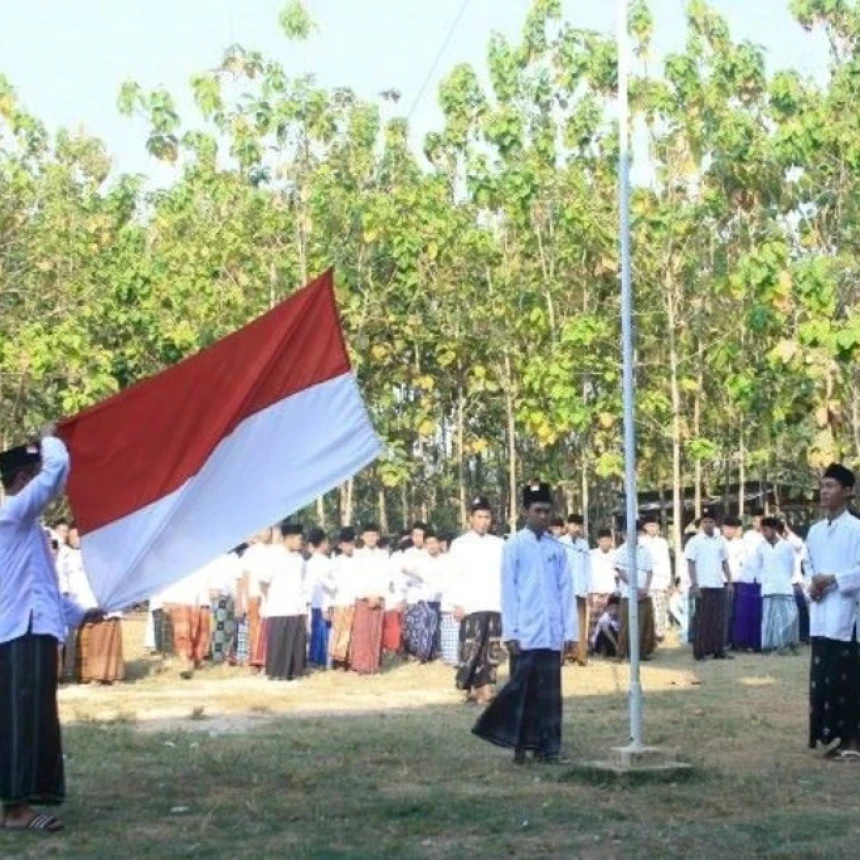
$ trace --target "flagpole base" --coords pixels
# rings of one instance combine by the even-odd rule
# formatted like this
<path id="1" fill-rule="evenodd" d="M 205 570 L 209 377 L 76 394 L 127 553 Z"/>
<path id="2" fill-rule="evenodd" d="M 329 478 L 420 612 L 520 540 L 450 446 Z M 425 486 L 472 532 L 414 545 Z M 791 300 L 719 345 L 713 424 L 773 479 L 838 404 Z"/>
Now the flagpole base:
<path id="1" fill-rule="evenodd" d="M 692 764 L 679 760 L 677 750 L 672 749 L 631 744 L 626 746 L 610 748 L 608 757 L 604 760 L 586 761 L 575 764 L 568 772 L 568 777 L 574 779 L 579 778 L 595 782 L 624 781 L 634 784 L 649 782 L 673 782 L 691 777 L 693 770 Z"/>

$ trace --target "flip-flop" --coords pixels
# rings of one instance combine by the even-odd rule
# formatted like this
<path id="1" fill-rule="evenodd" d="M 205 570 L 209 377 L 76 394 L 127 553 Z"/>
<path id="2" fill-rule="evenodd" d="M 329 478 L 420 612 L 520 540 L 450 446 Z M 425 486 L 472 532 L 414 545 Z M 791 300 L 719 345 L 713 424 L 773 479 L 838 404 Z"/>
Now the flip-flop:
<path id="1" fill-rule="evenodd" d="M 833 760 L 843 763 L 856 763 L 860 762 L 860 751 L 846 749 L 841 751 L 841 753 Z"/>
<path id="2" fill-rule="evenodd" d="M 828 750 L 824 753 L 823 758 L 830 760 L 837 759 L 843 753 L 843 747 L 837 746 Z"/>
<path id="3" fill-rule="evenodd" d="M 26 823 L 20 824 L 10 824 L 7 822 L 3 824 L 3 829 L 13 831 L 29 831 L 55 833 L 63 830 L 64 824 L 58 819 L 46 813 L 35 813 Z"/>

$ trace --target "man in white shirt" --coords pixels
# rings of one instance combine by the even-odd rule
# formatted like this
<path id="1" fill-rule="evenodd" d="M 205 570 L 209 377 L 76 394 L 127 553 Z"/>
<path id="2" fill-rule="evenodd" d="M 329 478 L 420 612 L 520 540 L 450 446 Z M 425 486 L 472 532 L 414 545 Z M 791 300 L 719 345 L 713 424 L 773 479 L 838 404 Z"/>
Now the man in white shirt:
<path id="1" fill-rule="evenodd" d="M 637 535 L 637 551 L 636 555 L 637 587 L 634 595 L 630 582 L 629 550 L 626 532 L 626 523 L 622 521 L 618 526 L 622 536 L 622 543 L 614 554 L 615 571 L 619 582 L 621 600 L 620 611 L 620 629 L 618 641 L 618 659 L 629 659 L 630 651 L 629 610 L 631 598 L 636 598 L 638 611 L 639 651 L 641 660 L 649 660 L 657 645 L 655 633 L 653 608 L 650 597 L 651 584 L 653 579 L 654 562 L 648 547 L 643 543 L 644 529 L 641 523 L 636 523 Z"/>
<path id="2" fill-rule="evenodd" d="M 309 596 L 305 574 L 305 561 L 302 554 L 303 542 L 303 531 L 301 525 L 285 521 L 279 529 L 283 538 L 282 545 L 275 550 L 273 563 L 268 580 L 260 581 L 266 600 L 267 649 L 265 672 L 270 680 L 295 681 L 304 676 L 306 668 L 307 638 L 307 615 Z"/>
<path id="3" fill-rule="evenodd" d="M 503 636 L 512 662 L 510 679 L 476 722 L 472 733 L 498 746 L 513 748 L 515 764 L 524 764 L 528 750 L 541 762 L 551 764 L 561 763 L 562 716 L 561 661 L 566 648 L 578 638 L 576 609 L 570 567 L 565 546 L 547 533 L 552 506 L 552 494 L 548 484 L 533 481 L 522 492 L 527 525 L 506 543 L 503 551 L 502 604 Z"/>
<path id="4" fill-rule="evenodd" d="M 356 588 L 355 575 L 357 571 L 356 550 L 356 533 L 352 527 L 343 527 L 339 532 L 338 546 L 339 554 L 335 560 L 333 573 L 335 589 L 331 612 L 332 622 L 329 647 L 331 663 L 334 668 L 348 669 L 351 650 L 352 631 L 355 612 Z"/>
<path id="5" fill-rule="evenodd" d="M 452 543 L 450 557 L 453 580 L 454 619 L 460 622 L 459 637 L 459 661 L 455 682 L 458 689 L 465 692 L 467 700 L 486 705 L 495 695 L 497 671 L 502 655 L 501 635 L 502 631 L 501 600 L 502 556 L 505 542 L 490 533 L 492 513 L 488 499 L 480 496 L 471 501 L 470 530 Z"/>
<path id="6" fill-rule="evenodd" d="M 210 637 L 210 660 L 213 665 L 229 662 L 232 666 L 236 659 L 236 601 L 243 573 L 237 549 L 218 557 L 206 567 L 207 584 L 209 589 L 211 630 Z"/>
<path id="7" fill-rule="evenodd" d="M 758 547 L 754 563 L 761 581 L 763 601 L 763 617 L 761 635 L 762 651 L 784 653 L 790 650 L 794 652 L 799 641 L 797 606 L 794 597 L 792 582 L 795 565 L 795 554 L 793 548 L 781 535 L 785 526 L 777 517 L 764 517 L 761 522 L 761 531 L 764 539 Z"/>
<path id="8" fill-rule="evenodd" d="M 756 509 L 752 516 L 751 527 L 743 535 L 743 540 L 746 547 L 746 557 L 751 558 L 755 553 L 764 539 L 761 533 L 761 521 L 765 514 L 763 509 Z"/>
<path id="9" fill-rule="evenodd" d="M 857 603 L 860 592 L 860 522 L 847 509 L 854 490 L 856 476 L 842 464 L 832 464 L 825 472 L 820 486 L 821 502 L 827 517 L 813 525 L 807 537 L 807 561 L 810 583 L 810 629 L 812 648 L 810 679 L 810 749 L 819 744 L 834 744 L 826 755 L 855 762 L 860 757 L 860 664 L 857 639 Z"/>
<path id="10" fill-rule="evenodd" d="M 597 547 L 592 550 L 590 554 L 588 597 L 589 642 L 593 643 L 598 620 L 603 616 L 606 610 L 610 597 L 617 592 L 617 577 L 615 569 L 615 557 L 612 533 L 610 529 L 602 528 L 597 532 Z"/>
<path id="11" fill-rule="evenodd" d="M 792 547 L 795 553 L 795 569 L 792 581 L 792 585 L 798 612 L 799 641 L 804 644 L 809 644 L 809 608 L 804 579 L 804 564 L 806 557 L 806 545 L 804 539 L 793 530 L 789 523 L 785 522 L 783 536 Z"/>
<path id="12" fill-rule="evenodd" d="M 725 540 L 729 567 L 734 585 L 734 601 L 730 633 L 730 640 L 733 648 L 739 651 L 759 651 L 761 647 L 762 619 L 763 607 L 761 585 L 757 569 L 757 550 L 753 550 L 752 555 L 748 555 L 749 545 L 742 537 L 742 522 L 738 517 L 726 516 L 723 522 L 722 532 Z M 764 542 L 760 541 L 757 546 L 762 546 Z"/>
<path id="13" fill-rule="evenodd" d="M 165 611 L 169 613 L 174 645 L 174 651 L 180 662 L 180 676 L 187 680 L 192 677 L 194 671 L 201 668 L 209 653 L 211 631 L 210 596 L 207 570 L 206 565 L 166 588 L 162 594 Z"/>
<path id="14" fill-rule="evenodd" d="M 272 543 L 272 528 L 266 528 L 249 539 L 249 546 L 240 559 L 242 577 L 239 590 L 238 615 L 245 622 L 241 625 L 245 635 L 240 637 L 238 658 L 240 663 L 247 663 L 255 674 L 261 672 L 265 664 L 265 654 L 266 646 L 264 621 L 265 615 L 262 591 L 260 583 L 269 579 L 274 558 L 275 548 Z"/>
<path id="15" fill-rule="evenodd" d="M 39 520 L 47 506 L 61 493 L 69 470 L 69 455 L 63 442 L 56 437 L 52 425 L 43 429 L 41 443 L 23 446 L 0 453 L 0 477 L 7 498 L 0 509 L 0 763 L 0 799 L 3 805 L 3 827 L 8 830 L 60 831 L 64 824 L 53 816 L 35 811 L 32 805 L 58 805 L 65 797 L 64 763 L 57 706 L 58 646 L 64 641 L 66 628 L 103 617 L 97 609 L 88 612 L 61 595 L 49 542 Z"/>
<path id="16" fill-rule="evenodd" d="M 376 524 L 367 524 L 362 531 L 362 548 L 356 551 L 355 595 L 356 599 L 352 635 L 350 662 L 351 669 L 360 674 L 377 674 L 380 669 L 382 650 L 382 635 L 386 597 L 389 587 L 388 555 L 379 548 L 380 530 Z"/>
<path id="17" fill-rule="evenodd" d="M 653 562 L 653 573 L 649 593 L 653 609 L 655 632 L 657 642 L 663 642 L 668 628 L 668 605 L 669 593 L 672 583 L 672 568 L 670 551 L 668 542 L 660 533 L 660 523 L 655 515 L 645 515 L 644 520 L 644 531 L 639 544 L 647 548 Z"/>
<path id="18" fill-rule="evenodd" d="M 440 648 L 439 626 L 441 619 L 440 588 L 438 579 L 441 548 L 436 533 L 425 526 L 422 535 L 422 548 L 414 546 L 404 553 L 403 568 L 407 584 L 407 611 L 405 617 L 404 645 L 406 652 L 422 663 L 430 662 L 439 656 Z M 413 530 L 413 542 L 416 535 Z"/>
<path id="19" fill-rule="evenodd" d="M 568 560 L 571 570 L 573 586 L 576 601 L 579 638 L 575 646 L 567 656 L 573 662 L 581 666 L 587 665 L 589 642 L 588 596 L 590 557 L 590 549 L 584 534 L 584 516 L 577 514 L 568 515 L 566 534 L 561 537 L 561 541 L 568 547 Z"/>
<path id="20" fill-rule="evenodd" d="M 700 521 L 700 531 L 687 544 L 685 551 L 691 585 L 691 593 L 696 601 L 694 625 L 693 652 L 695 660 L 701 660 L 710 654 L 716 659 L 732 659 L 726 652 L 726 605 L 725 586 L 731 579 L 726 542 L 716 530 L 716 517 L 713 511 L 705 510 Z"/>
<path id="21" fill-rule="evenodd" d="M 124 678 L 124 667 L 121 611 L 86 622 L 76 631 L 70 629 L 66 644 L 64 675 L 65 680 L 88 684 L 111 684 Z M 67 534 L 67 550 L 63 557 L 64 579 L 68 584 L 68 598 L 86 610 L 97 609 L 98 603 L 84 568 L 80 536 L 77 525 L 71 524 Z"/>
<path id="22" fill-rule="evenodd" d="M 321 669 L 327 669 L 329 662 L 328 648 L 331 624 L 330 613 L 336 587 L 334 579 L 334 567 L 330 557 L 330 545 L 326 533 L 320 528 L 313 528 L 309 531 L 307 541 L 311 554 L 306 564 L 306 575 L 311 597 L 311 627 L 308 660 L 310 666 Z"/>

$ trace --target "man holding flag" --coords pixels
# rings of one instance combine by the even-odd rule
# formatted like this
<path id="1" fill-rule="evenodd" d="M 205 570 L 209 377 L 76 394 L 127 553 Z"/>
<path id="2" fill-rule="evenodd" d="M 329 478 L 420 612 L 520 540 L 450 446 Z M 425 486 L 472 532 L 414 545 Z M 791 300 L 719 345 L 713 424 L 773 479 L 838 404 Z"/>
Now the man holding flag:
<path id="1" fill-rule="evenodd" d="M 69 469 L 69 455 L 63 442 L 54 436 L 53 426 L 43 429 L 41 443 L 21 446 L 0 454 L 0 475 L 7 498 L 0 510 L 0 799 L 3 805 L 3 827 L 8 830 L 60 831 L 64 824 L 52 815 L 35 811 L 32 805 L 59 805 L 65 798 L 64 765 L 56 694 L 58 678 L 58 647 L 65 639 L 65 629 L 103 618 L 99 610 L 86 611 L 60 594 L 55 566 L 40 519 L 47 505 L 62 491 Z"/>

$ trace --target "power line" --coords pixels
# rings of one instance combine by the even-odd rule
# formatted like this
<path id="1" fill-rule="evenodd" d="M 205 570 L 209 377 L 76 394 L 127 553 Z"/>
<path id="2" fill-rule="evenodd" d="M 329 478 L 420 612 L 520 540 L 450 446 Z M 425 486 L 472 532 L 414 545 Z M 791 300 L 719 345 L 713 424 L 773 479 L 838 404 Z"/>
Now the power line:
<path id="1" fill-rule="evenodd" d="M 411 119 L 421 100 L 453 36 L 469 5 L 469 0 L 463 0 L 457 15 L 450 26 L 444 40 L 435 57 L 429 71 L 423 81 L 407 115 L 407 122 Z"/>

